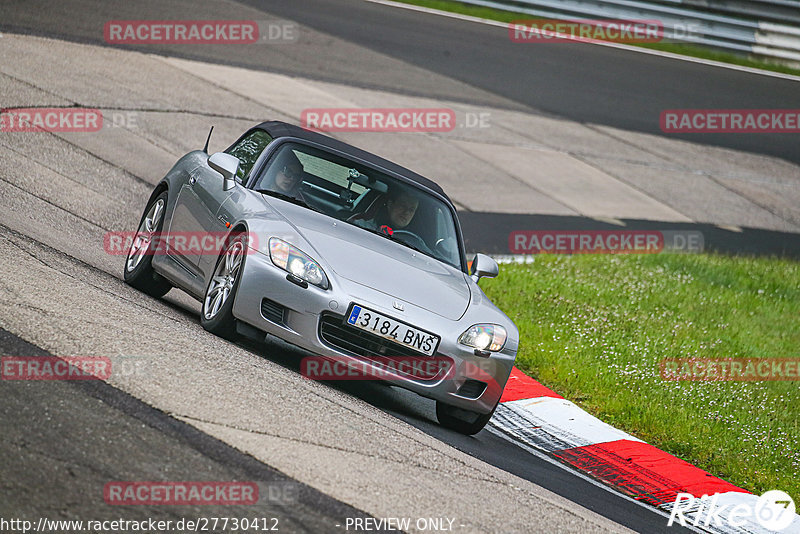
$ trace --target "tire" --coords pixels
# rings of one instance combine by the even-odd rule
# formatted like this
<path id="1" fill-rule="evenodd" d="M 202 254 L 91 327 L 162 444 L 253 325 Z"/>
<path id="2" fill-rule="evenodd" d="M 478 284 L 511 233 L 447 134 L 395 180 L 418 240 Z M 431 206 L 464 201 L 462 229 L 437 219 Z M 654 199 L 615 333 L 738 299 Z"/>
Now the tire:
<path id="1" fill-rule="evenodd" d="M 155 298 L 159 298 L 165 295 L 172 287 L 169 281 L 155 271 L 152 266 L 153 252 L 158 246 L 158 236 L 162 231 L 168 194 L 165 190 L 153 200 L 145 209 L 138 229 L 129 249 L 125 264 L 123 276 L 126 283 L 135 288 Z"/>
<path id="2" fill-rule="evenodd" d="M 243 270 L 246 252 L 245 234 L 236 234 L 229 238 L 227 246 L 218 259 L 207 286 L 202 305 L 200 322 L 204 329 L 214 334 L 229 340 L 236 339 L 236 320 L 232 313 L 235 297 Z"/>
<path id="3" fill-rule="evenodd" d="M 486 414 L 481 414 L 465 410 L 449 405 L 437 400 L 436 403 L 436 412 L 437 418 L 441 426 L 465 435 L 474 435 L 481 431 L 489 421 L 497 408 L 497 403 L 490 413 Z"/>

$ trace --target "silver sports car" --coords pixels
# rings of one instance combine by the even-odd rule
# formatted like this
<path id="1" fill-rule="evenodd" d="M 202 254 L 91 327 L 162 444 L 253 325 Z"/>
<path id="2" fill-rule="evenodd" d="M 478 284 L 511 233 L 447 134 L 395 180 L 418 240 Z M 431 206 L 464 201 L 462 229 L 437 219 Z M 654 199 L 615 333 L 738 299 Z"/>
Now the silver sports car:
<path id="1" fill-rule="evenodd" d="M 230 339 L 239 334 L 274 335 L 310 353 L 301 366 L 306 375 L 323 379 L 378 378 L 435 400 L 440 424 L 466 434 L 478 433 L 492 416 L 510 374 L 518 347 L 518 329 L 484 294 L 477 283 L 480 278 L 497 276 L 498 264 L 489 257 L 478 253 L 468 265 L 456 210 L 444 191 L 434 182 L 393 163 L 329 137 L 282 122 L 265 122 L 247 131 L 229 149 L 209 156 L 206 149 L 185 154 L 155 188 L 148 202 L 125 262 L 124 281 L 157 298 L 176 286 L 202 302 L 201 325 L 210 332 Z"/>

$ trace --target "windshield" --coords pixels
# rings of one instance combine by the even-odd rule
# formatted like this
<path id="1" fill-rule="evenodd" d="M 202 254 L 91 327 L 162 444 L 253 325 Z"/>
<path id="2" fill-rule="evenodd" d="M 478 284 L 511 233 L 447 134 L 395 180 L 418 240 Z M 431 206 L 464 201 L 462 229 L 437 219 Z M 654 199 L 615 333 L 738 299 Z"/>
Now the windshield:
<path id="1" fill-rule="evenodd" d="M 427 192 L 372 169 L 324 151 L 297 143 L 284 143 L 271 157 L 267 166 L 254 185 L 255 190 L 297 203 L 380 235 L 460 269 L 461 259 L 453 213 L 444 202 Z"/>

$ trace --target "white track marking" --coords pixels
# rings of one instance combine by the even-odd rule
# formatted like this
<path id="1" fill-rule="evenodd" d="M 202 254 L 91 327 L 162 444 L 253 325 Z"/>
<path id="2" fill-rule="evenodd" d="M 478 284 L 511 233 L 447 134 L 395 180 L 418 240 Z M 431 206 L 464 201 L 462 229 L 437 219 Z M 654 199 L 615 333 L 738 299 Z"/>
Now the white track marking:
<path id="1" fill-rule="evenodd" d="M 637 500 L 620 492 L 614 488 L 606 485 L 592 478 L 580 471 L 569 468 L 568 466 L 554 459 L 549 455 L 534 448 L 519 442 L 507 435 L 502 431 L 488 424 L 486 430 L 495 435 L 521 448 L 536 457 L 573 474 L 579 478 L 588 482 L 613 494 L 618 497 L 633 503 L 641 507 L 664 517 L 664 525 L 668 522 L 670 515 L 663 510 Z M 698 529 L 692 526 L 688 526 L 689 530 L 702 534 L 706 532 Z"/>

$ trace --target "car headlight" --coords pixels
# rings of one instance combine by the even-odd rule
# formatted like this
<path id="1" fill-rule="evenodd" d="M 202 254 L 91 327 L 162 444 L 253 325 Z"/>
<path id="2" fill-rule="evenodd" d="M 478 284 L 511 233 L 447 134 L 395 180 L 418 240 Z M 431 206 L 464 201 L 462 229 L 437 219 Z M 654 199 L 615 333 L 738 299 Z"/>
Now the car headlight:
<path id="1" fill-rule="evenodd" d="M 478 324 L 472 326 L 461 335 L 458 340 L 459 343 L 483 351 L 497 352 L 502 350 L 507 338 L 507 333 L 504 327 L 499 325 L 487 324 Z"/>
<path id="2" fill-rule="evenodd" d="M 300 250 L 286 242 L 277 238 L 271 238 L 269 242 L 270 257 L 273 263 L 278 267 L 309 283 L 317 286 L 323 289 L 328 289 L 329 283 L 326 275 L 318 263 Z"/>

